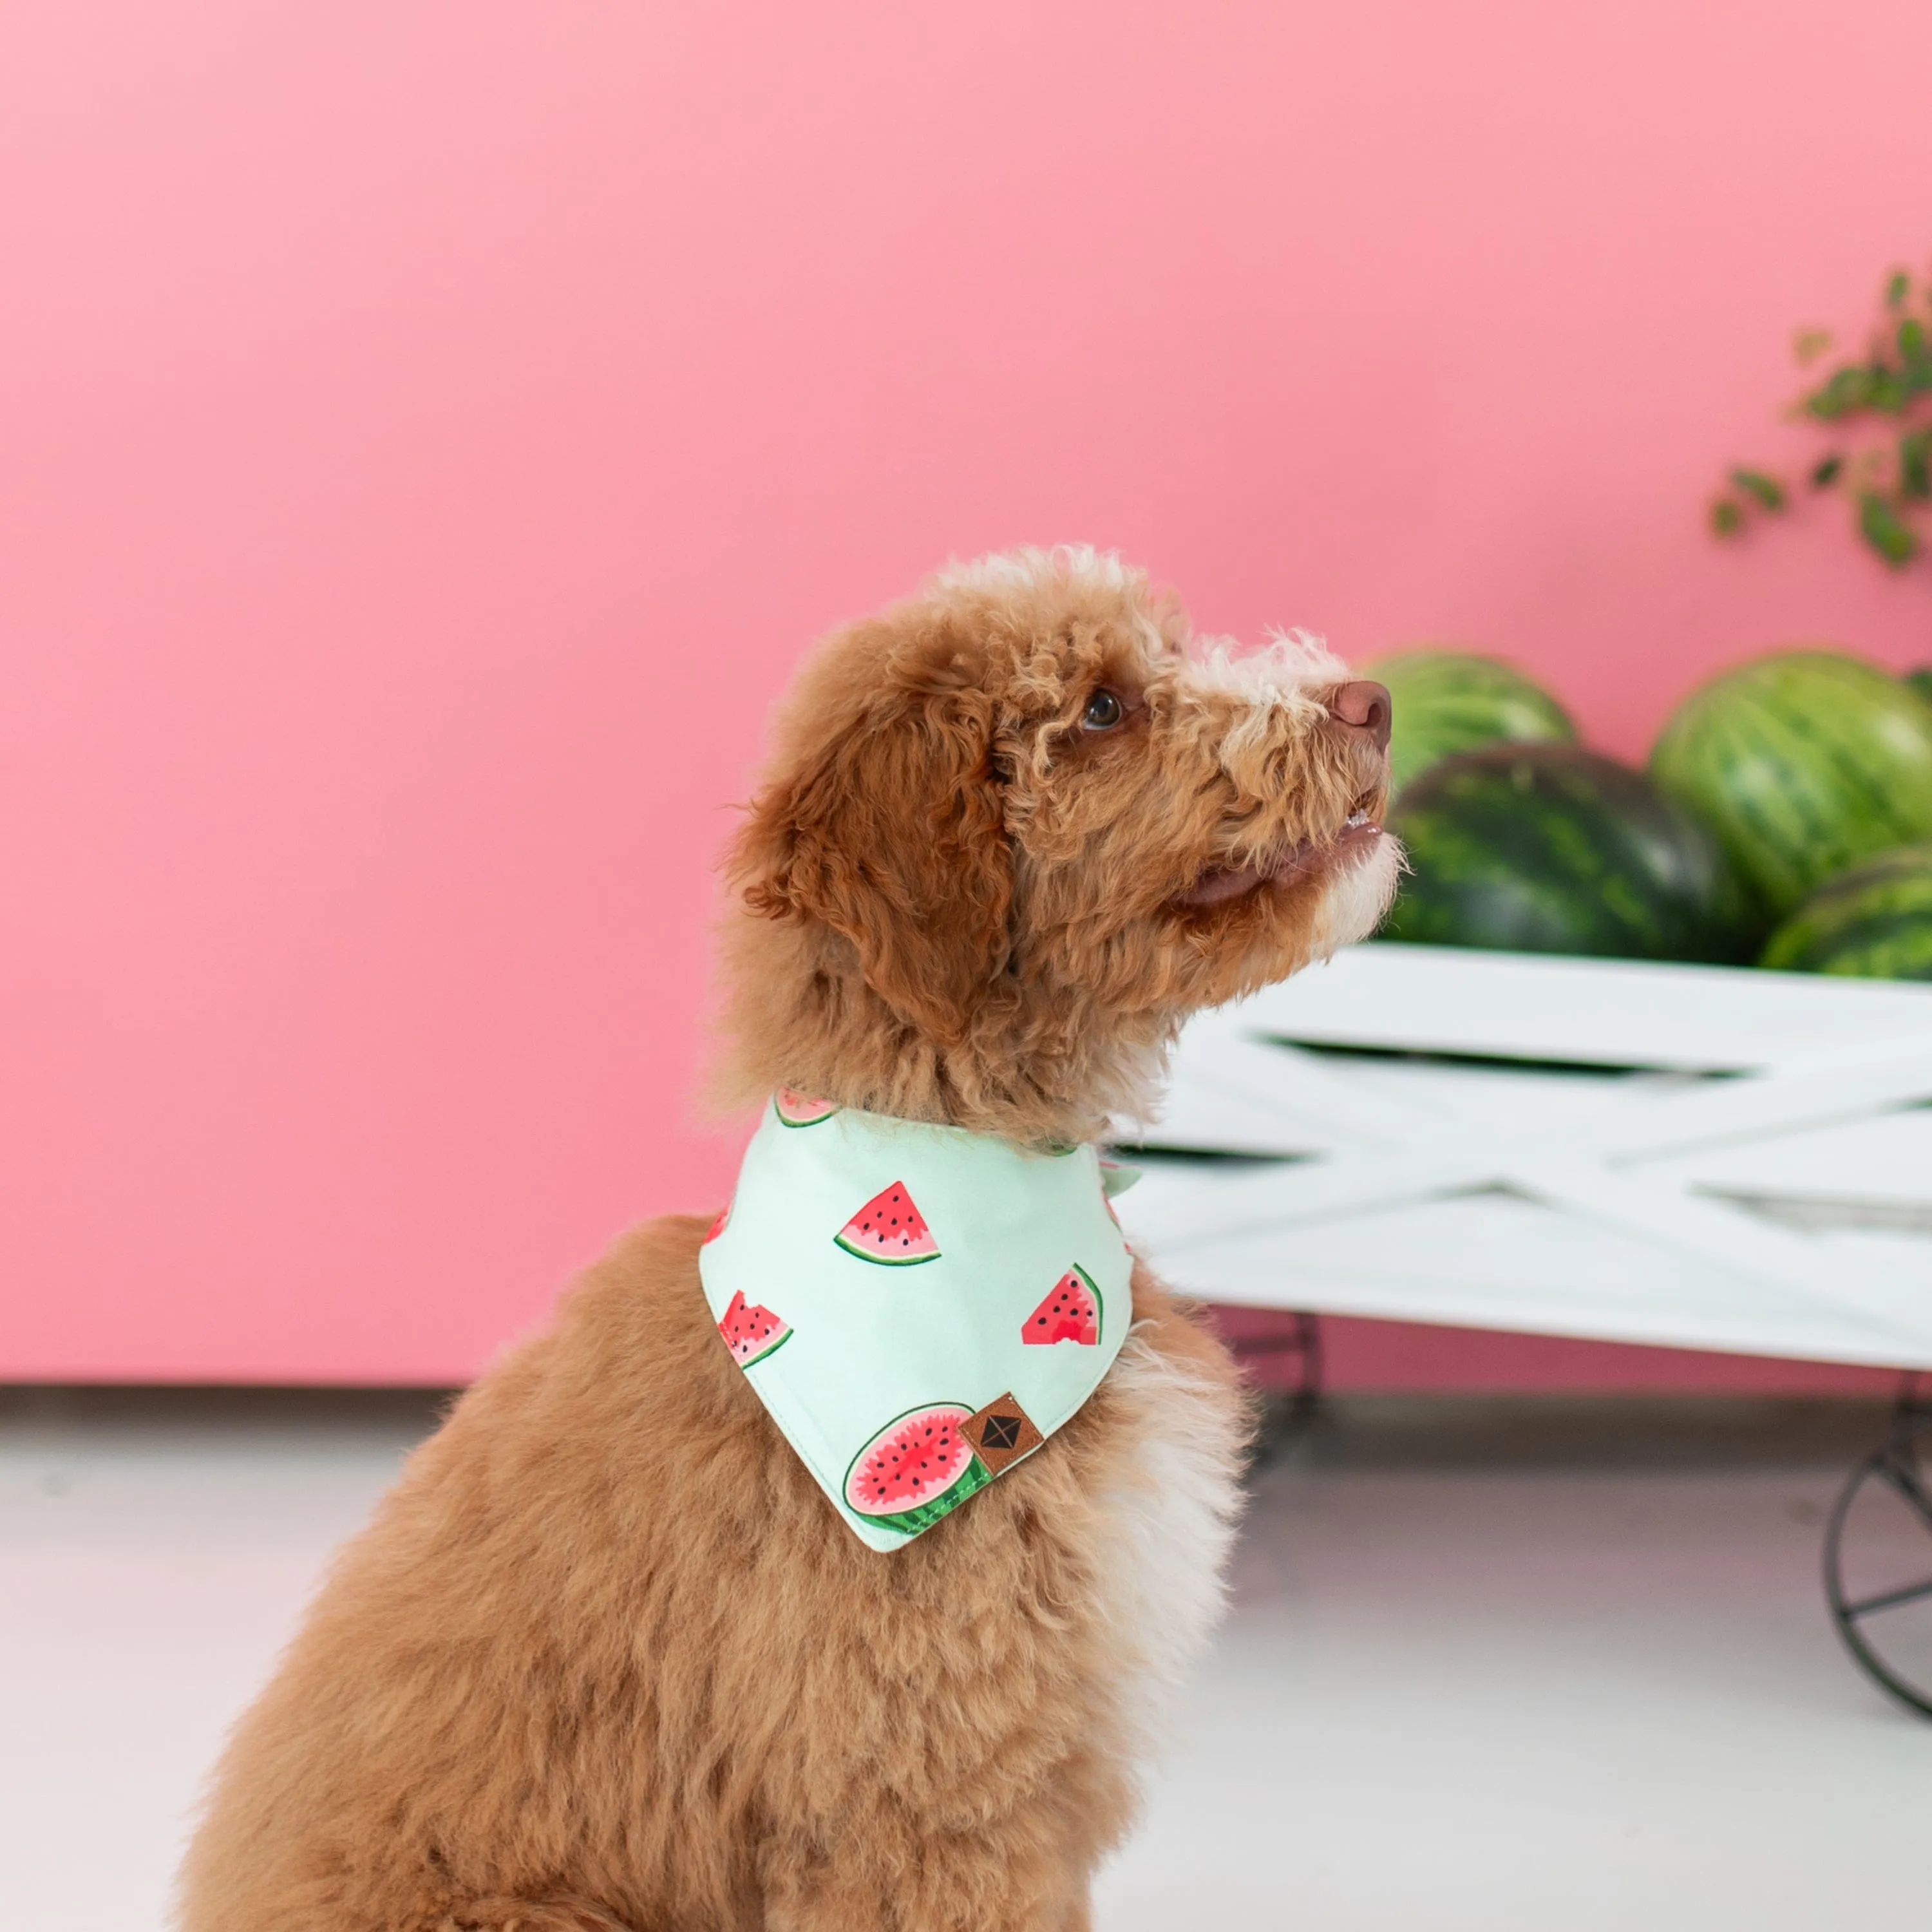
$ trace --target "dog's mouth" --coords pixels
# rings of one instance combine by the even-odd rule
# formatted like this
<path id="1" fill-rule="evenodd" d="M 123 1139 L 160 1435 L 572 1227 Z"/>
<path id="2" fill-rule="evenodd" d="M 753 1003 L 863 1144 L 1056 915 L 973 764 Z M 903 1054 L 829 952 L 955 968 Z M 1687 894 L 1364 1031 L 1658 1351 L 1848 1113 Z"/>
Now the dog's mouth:
<path id="1" fill-rule="evenodd" d="M 1266 863 L 1208 869 L 1174 903 L 1190 910 L 1215 908 L 1249 896 L 1265 885 L 1298 886 L 1365 854 L 1380 840 L 1383 830 L 1364 805 L 1353 811 L 1334 836 L 1324 840 L 1305 840 Z"/>

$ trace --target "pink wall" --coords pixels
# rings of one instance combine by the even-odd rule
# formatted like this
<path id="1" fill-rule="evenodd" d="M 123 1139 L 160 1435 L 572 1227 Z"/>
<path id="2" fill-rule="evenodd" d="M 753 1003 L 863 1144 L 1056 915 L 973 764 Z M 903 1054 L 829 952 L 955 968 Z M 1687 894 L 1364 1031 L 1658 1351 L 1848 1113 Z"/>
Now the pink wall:
<path id="1" fill-rule="evenodd" d="M 1822 515 L 1747 550 L 1706 542 L 1700 502 L 1727 458 L 1772 451 L 1791 324 L 1861 320 L 1882 268 L 1930 244 L 1932 11 L 1916 0 L 1840 9 L 1763 0 L 1299 3 L 1300 0 L 982 0 L 974 8 L 454 0 L 11 0 L 0 33 L 0 1376 L 460 1377 L 540 1313 L 562 1276 L 629 1219 L 718 1199 L 732 1146 L 689 1127 L 712 856 L 743 785 L 766 703 L 814 633 L 906 586 L 949 552 L 1080 536 L 1144 559 L 1216 628 L 1304 622 L 1358 655 L 1418 635 L 1479 640 L 1545 672 L 1610 747 L 1634 752 L 1674 696 L 1713 664 L 1785 638 L 1828 636 L 1898 663 L 1932 655 L 1928 579 L 1885 580 Z"/>

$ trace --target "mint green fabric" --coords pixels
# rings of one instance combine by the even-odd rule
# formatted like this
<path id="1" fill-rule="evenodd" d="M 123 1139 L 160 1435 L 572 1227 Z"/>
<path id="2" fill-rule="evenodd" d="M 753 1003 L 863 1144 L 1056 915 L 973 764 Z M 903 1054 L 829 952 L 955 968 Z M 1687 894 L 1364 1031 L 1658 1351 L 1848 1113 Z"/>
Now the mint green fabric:
<path id="1" fill-rule="evenodd" d="M 1134 1177 L 1101 1162 L 1090 1144 L 1058 1153 L 1027 1150 L 998 1138 L 824 1106 L 787 1092 L 768 1106 L 745 1154 L 731 1206 L 699 1252 L 706 1300 L 754 1390 L 854 1532 L 877 1550 L 898 1549 L 1010 1466 L 1010 1396 L 1043 1441 L 1066 1423 L 1098 1386 L 1117 1354 L 1130 1320 L 1130 1256 L 1106 1198 Z M 856 1470 L 870 1508 L 855 1508 L 848 1492 Z"/>

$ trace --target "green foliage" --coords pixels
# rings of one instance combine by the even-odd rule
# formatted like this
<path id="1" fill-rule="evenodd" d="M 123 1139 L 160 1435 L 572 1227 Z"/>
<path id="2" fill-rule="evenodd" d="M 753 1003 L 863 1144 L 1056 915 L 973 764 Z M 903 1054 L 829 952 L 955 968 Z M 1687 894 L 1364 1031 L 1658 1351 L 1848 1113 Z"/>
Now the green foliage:
<path id="1" fill-rule="evenodd" d="M 1799 419 L 1854 434 L 1844 448 L 1833 448 L 1811 464 L 1806 480 L 1814 493 L 1849 484 L 1854 527 L 1864 544 L 1891 568 L 1903 567 L 1924 548 L 1912 517 L 1932 500 L 1932 275 L 1921 282 L 1903 268 L 1892 272 L 1883 287 L 1882 318 L 1862 356 L 1839 361 L 1796 399 L 1792 413 Z M 1778 477 L 1759 467 L 1735 466 L 1709 512 L 1710 528 L 1719 538 L 1737 537 L 1759 516 L 1782 514 L 1790 506 L 1790 493 Z M 1806 329 L 1796 336 L 1793 348 L 1800 365 L 1811 364 L 1829 350 L 1832 339 L 1824 330 Z"/>
<path id="2" fill-rule="evenodd" d="M 1888 564 L 1895 567 L 1909 562 L 1921 546 L 1917 534 L 1900 519 L 1888 500 L 1875 491 L 1862 494 L 1859 500 L 1858 528 L 1865 541 Z"/>
<path id="3" fill-rule="evenodd" d="M 1901 496 L 1920 500 L 1932 497 L 1932 425 L 1908 432 L 1900 442 L 1898 488 Z"/>
<path id="4" fill-rule="evenodd" d="M 1739 467 L 1731 471 L 1730 482 L 1754 500 L 1764 509 L 1774 513 L 1780 512 L 1786 506 L 1786 493 L 1779 481 L 1762 472 Z"/>

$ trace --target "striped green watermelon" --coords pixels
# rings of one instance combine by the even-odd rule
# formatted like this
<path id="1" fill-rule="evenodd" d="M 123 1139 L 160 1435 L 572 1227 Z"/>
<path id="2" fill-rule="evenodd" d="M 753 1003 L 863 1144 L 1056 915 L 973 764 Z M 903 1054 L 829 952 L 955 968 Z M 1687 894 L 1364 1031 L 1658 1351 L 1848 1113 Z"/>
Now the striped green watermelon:
<path id="1" fill-rule="evenodd" d="M 1889 852 L 1834 879 L 1809 896 L 1773 935 L 1759 963 L 1768 968 L 1880 978 L 1932 980 L 1932 843 Z"/>
<path id="2" fill-rule="evenodd" d="M 1555 699 L 1513 665 L 1491 656 L 1446 650 L 1418 648 L 1392 654 L 1363 668 L 1362 675 L 1384 682 L 1393 699 L 1393 733 L 1390 750 L 1391 790 L 1396 791 L 1444 757 L 1501 742 L 1575 742 L 1578 734 L 1571 718 Z"/>
<path id="3" fill-rule="evenodd" d="M 1793 650 L 1762 656 L 1720 675 L 1690 694 L 1669 719 L 1651 754 L 1650 773 L 1666 794 L 1702 818 L 1714 830 L 1742 876 L 1774 919 L 1792 910 L 1809 892 L 1868 856 L 1932 837 L 1932 704 L 1901 680 L 1856 658 L 1826 651 Z"/>
<path id="4" fill-rule="evenodd" d="M 1750 958 L 1762 934 L 1715 842 L 1701 825 L 1663 799 L 1641 773 L 1577 746 L 1546 744 L 1496 746 L 1445 759 L 1409 787 L 1389 818 L 1389 828 L 1402 840 L 1413 874 L 1402 884 L 1384 936 L 1406 941 L 1604 956 L 1730 962 Z"/>

